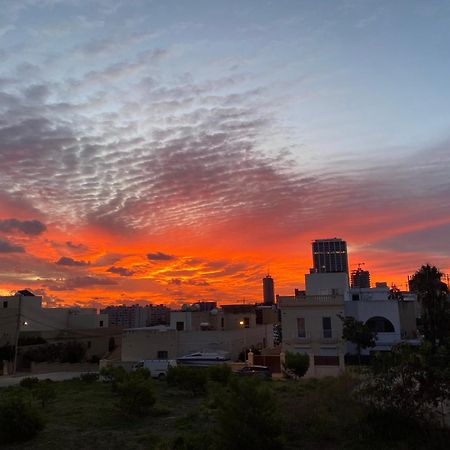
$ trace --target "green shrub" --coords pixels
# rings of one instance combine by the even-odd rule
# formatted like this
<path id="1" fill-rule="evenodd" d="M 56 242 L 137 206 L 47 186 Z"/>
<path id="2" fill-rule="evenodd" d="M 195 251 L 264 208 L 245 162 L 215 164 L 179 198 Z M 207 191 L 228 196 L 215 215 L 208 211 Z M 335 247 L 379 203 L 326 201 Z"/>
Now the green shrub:
<path id="1" fill-rule="evenodd" d="M 129 378 L 135 380 L 149 380 L 151 377 L 151 372 L 146 368 L 139 368 L 129 373 L 128 374 Z"/>
<path id="2" fill-rule="evenodd" d="M 27 378 L 23 378 L 20 382 L 20 386 L 27 389 L 31 389 L 37 386 L 39 382 L 39 379 L 36 377 L 25 377 Z"/>
<path id="3" fill-rule="evenodd" d="M 193 396 L 202 394 L 206 392 L 206 386 L 208 378 L 208 371 L 203 368 L 196 368 L 180 366 L 175 367 L 170 367 L 167 372 L 167 382 L 170 386 L 174 386 L 187 391 L 191 392 Z"/>
<path id="4" fill-rule="evenodd" d="M 303 377 L 306 373 L 309 367 L 309 355 L 305 354 L 298 353 L 286 352 L 285 356 L 285 360 L 284 367 L 288 374 L 293 373 L 295 377 L 299 377 L 299 378 Z"/>
<path id="5" fill-rule="evenodd" d="M 48 403 L 56 398 L 56 391 L 54 382 L 48 379 L 40 381 L 32 390 L 32 395 L 41 403 L 42 407 L 46 407 Z"/>
<path id="6" fill-rule="evenodd" d="M 86 383 L 92 383 L 99 380 L 99 374 L 94 372 L 87 372 L 89 373 L 84 373 L 80 375 L 80 380 Z"/>
<path id="7" fill-rule="evenodd" d="M 111 383 L 112 392 L 117 390 L 117 385 L 125 380 L 128 374 L 126 370 L 123 367 L 119 366 L 117 367 L 105 367 L 100 370 L 100 376 L 103 382 Z"/>
<path id="8" fill-rule="evenodd" d="M 36 348 L 32 348 L 25 351 L 22 356 L 26 361 L 37 362 L 46 362 L 77 363 L 82 362 L 85 356 L 87 348 L 86 345 L 78 341 L 68 341 L 70 342 L 42 345 Z"/>
<path id="9" fill-rule="evenodd" d="M 143 416 L 149 414 L 151 407 L 156 403 L 151 380 L 135 379 L 129 377 L 117 385 L 117 393 L 119 397 L 118 406 L 121 411 L 126 415 Z"/>
<path id="10" fill-rule="evenodd" d="M 275 398 L 266 384 L 257 379 L 232 379 L 229 384 L 229 390 L 223 390 L 222 395 L 217 397 L 218 403 L 216 414 L 218 424 L 215 434 L 216 444 L 214 448 L 226 450 L 230 449 L 237 450 L 257 449 L 262 450 L 279 450 L 283 448 L 281 437 L 281 421 L 277 409 Z"/>
<path id="11" fill-rule="evenodd" d="M 30 399 L 25 396 L 16 394 L 3 397 L 0 403 L 0 444 L 4 444 L 28 440 L 32 438 L 40 431 L 44 428 L 44 421 L 39 411 L 35 408 Z"/>
<path id="12" fill-rule="evenodd" d="M 208 368 L 208 376 L 209 380 L 223 385 L 227 385 L 232 375 L 232 371 L 230 366 L 226 364 L 223 364 L 214 366 Z"/>

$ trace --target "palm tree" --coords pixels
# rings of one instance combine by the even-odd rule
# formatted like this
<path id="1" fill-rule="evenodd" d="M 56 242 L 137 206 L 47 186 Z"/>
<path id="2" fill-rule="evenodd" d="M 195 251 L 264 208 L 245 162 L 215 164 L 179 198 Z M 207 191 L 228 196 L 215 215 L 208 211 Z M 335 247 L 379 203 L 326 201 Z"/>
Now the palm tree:
<path id="1" fill-rule="evenodd" d="M 426 340 L 430 342 L 433 348 L 444 343 L 449 334 L 450 322 L 450 307 L 448 286 L 442 280 L 443 274 L 434 266 L 428 264 L 422 266 L 413 276 L 410 282 L 410 287 L 413 292 L 417 293 L 418 300 L 422 309 L 422 320 L 423 332 Z"/>

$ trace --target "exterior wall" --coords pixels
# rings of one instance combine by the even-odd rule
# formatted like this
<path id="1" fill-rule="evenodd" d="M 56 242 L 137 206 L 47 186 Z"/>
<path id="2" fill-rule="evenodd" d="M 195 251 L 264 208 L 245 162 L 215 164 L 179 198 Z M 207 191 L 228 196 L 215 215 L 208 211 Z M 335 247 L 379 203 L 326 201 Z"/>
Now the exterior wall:
<path id="1" fill-rule="evenodd" d="M 256 311 L 256 316 L 257 324 L 274 324 L 279 322 L 278 315 L 278 311 L 275 309 L 271 307 L 263 307 L 261 308 L 257 308 Z"/>
<path id="2" fill-rule="evenodd" d="M 210 328 L 217 329 L 217 314 L 215 315 L 208 311 L 172 311 L 170 317 L 170 328 L 176 330 L 177 323 L 182 322 L 184 325 L 183 331 L 199 331 L 202 327 L 202 325 L 208 324 Z"/>
<path id="3" fill-rule="evenodd" d="M 249 322 L 248 328 L 252 328 L 256 327 L 256 314 L 254 310 L 247 312 L 234 312 L 236 313 L 224 311 L 223 317 L 224 319 L 224 330 L 238 330 L 243 328 L 242 322 L 247 318 Z"/>
<path id="4" fill-rule="evenodd" d="M 152 326 L 162 324 L 168 325 L 170 318 L 170 309 L 163 305 L 151 305 L 141 306 L 137 304 L 129 306 L 124 305 L 110 306 L 101 310 L 100 312 L 108 315 L 110 326 L 114 326 L 126 328 L 130 328 Z"/>
<path id="5" fill-rule="evenodd" d="M 305 275 L 306 296 L 317 295 L 347 295 L 349 290 L 349 282 L 347 273 L 311 273 Z"/>
<path id="6" fill-rule="evenodd" d="M 100 327 L 100 322 L 103 321 L 103 327 L 108 327 L 108 318 L 104 315 L 98 315 L 95 309 L 89 308 L 42 308 L 42 297 L 38 296 L 22 296 L 21 302 L 20 327 L 20 332 L 46 331 L 76 329 L 87 329 Z M 0 297 L 0 345 L 7 342 L 14 343 L 19 309 L 19 295 Z M 7 307 L 3 306 L 7 303 Z"/>
<path id="7" fill-rule="evenodd" d="M 95 309 L 91 311 L 75 310 L 71 310 L 69 313 L 69 329 L 78 329 L 101 328 L 108 328 L 108 314 L 97 314 Z"/>
<path id="8" fill-rule="evenodd" d="M 94 356 L 103 357 L 109 353 L 110 338 L 113 338 L 116 347 L 120 347 L 122 339 L 122 330 L 117 328 L 92 328 L 94 329 L 72 330 L 66 330 L 60 331 L 56 330 L 38 331 L 29 331 L 21 332 L 21 337 L 26 338 L 37 337 L 41 337 L 46 340 L 48 344 L 54 344 L 75 341 L 83 343 L 87 347 L 86 355 L 86 359 L 90 359 Z M 37 344 L 39 345 L 22 347 L 24 350 L 36 347 L 44 346 L 47 344 Z"/>
<path id="9" fill-rule="evenodd" d="M 416 309 L 417 301 L 403 301 L 399 302 L 398 301 L 401 332 L 402 337 L 406 339 L 416 339 L 418 336 L 416 316 L 417 314 Z"/>
<path id="10" fill-rule="evenodd" d="M 344 296 L 304 296 L 293 298 L 280 298 L 279 305 L 281 312 L 282 332 L 283 336 L 282 343 L 283 352 L 305 353 L 309 355 L 310 361 L 310 366 L 306 376 L 311 377 L 318 377 L 328 375 L 337 375 L 343 371 L 344 365 L 345 343 L 342 339 L 342 322 L 337 315 L 344 315 Z M 324 336 L 322 319 L 328 316 L 331 320 L 331 337 Z M 299 337 L 297 320 L 302 317 L 305 321 L 305 337 Z"/>
<path id="11" fill-rule="evenodd" d="M 171 329 L 164 330 L 166 331 L 147 329 L 126 330 L 123 334 L 122 355 L 122 361 L 137 361 L 143 359 L 158 359 L 158 350 L 167 352 L 168 359 L 175 359 L 190 353 L 200 351 L 213 352 L 220 351 L 229 352 L 231 359 L 236 359 L 242 350 L 251 346 L 263 348 L 273 346 L 272 325 L 265 325 L 251 328 L 223 331 L 216 330 L 210 331 L 178 331 Z"/>
<path id="12" fill-rule="evenodd" d="M 346 315 L 354 318 L 365 323 L 372 317 L 383 317 L 390 321 L 394 328 L 394 332 L 377 332 L 377 344 L 375 348 L 363 350 L 363 354 L 367 354 L 371 351 L 376 350 L 388 350 L 394 345 L 398 344 L 404 339 L 413 339 L 417 337 L 416 324 L 416 300 L 415 296 L 408 293 L 404 293 L 403 300 L 389 299 L 390 291 L 387 286 L 380 284 L 375 288 L 351 289 L 348 301 L 346 301 L 345 306 Z M 352 352 L 355 351 L 354 346 L 350 344 L 348 349 Z"/>

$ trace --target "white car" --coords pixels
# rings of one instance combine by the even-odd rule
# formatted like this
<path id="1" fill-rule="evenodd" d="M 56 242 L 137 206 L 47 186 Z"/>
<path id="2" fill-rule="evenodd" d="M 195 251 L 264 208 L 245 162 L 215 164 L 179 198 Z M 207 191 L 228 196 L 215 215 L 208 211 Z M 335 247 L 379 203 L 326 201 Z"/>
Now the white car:
<path id="1" fill-rule="evenodd" d="M 160 379 L 165 377 L 170 366 L 171 367 L 176 367 L 177 363 L 176 360 L 166 360 L 160 359 L 162 360 L 142 360 L 137 363 L 133 366 L 133 370 L 141 368 L 145 368 L 149 370 L 152 378 L 160 378 Z"/>

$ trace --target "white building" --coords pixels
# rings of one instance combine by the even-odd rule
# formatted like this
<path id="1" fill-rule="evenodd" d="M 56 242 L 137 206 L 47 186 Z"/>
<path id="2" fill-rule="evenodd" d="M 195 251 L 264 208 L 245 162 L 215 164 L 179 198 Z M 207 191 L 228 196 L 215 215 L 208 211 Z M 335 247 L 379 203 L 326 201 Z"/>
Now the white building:
<path id="1" fill-rule="evenodd" d="M 377 283 L 375 288 L 359 288 L 351 289 L 345 303 L 345 315 L 353 317 L 357 320 L 367 324 L 373 331 L 377 333 L 376 340 L 376 348 L 363 350 L 363 354 L 367 354 L 371 351 L 384 351 L 389 350 L 395 345 L 406 340 L 412 340 L 417 338 L 416 319 L 416 311 L 417 299 L 415 294 L 404 292 L 392 293 L 386 283 Z M 351 353 L 355 352 L 355 347 L 349 343 L 349 350 Z"/>
<path id="2" fill-rule="evenodd" d="M 97 314 L 96 309 L 92 308 L 42 308 L 42 297 L 33 295 L 30 291 L 20 291 L 14 295 L 0 297 L 0 345 L 7 343 L 13 343 L 16 337 L 17 325 L 19 324 L 20 332 L 32 332 L 61 330 L 90 329 L 108 327 L 108 315 Z"/>
<path id="3" fill-rule="evenodd" d="M 304 353 L 309 355 L 310 365 L 306 377 L 338 376 L 344 369 L 344 358 L 346 345 L 342 338 L 342 322 L 338 316 L 344 314 L 344 297 L 340 295 L 304 295 L 279 297 L 278 306 L 281 311 L 282 337 L 282 348 L 284 352 Z"/>
<path id="4" fill-rule="evenodd" d="M 174 359 L 193 352 L 215 352 L 219 351 L 228 353 L 232 359 L 236 359 L 241 352 L 252 347 L 262 349 L 268 347 L 273 347 L 273 322 L 256 324 L 256 307 L 249 305 L 225 305 L 221 309 L 203 310 L 196 309 L 195 304 L 193 309 L 186 308 L 180 311 L 172 311 L 170 326 L 166 327 L 137 328 L 124 331 L 122 343 L 122 361 L 135 361 L 143 359 Z"/>

